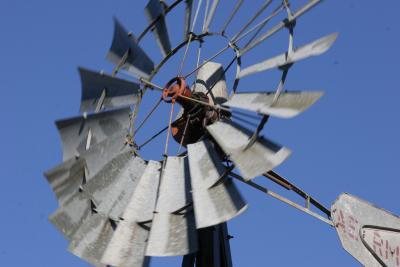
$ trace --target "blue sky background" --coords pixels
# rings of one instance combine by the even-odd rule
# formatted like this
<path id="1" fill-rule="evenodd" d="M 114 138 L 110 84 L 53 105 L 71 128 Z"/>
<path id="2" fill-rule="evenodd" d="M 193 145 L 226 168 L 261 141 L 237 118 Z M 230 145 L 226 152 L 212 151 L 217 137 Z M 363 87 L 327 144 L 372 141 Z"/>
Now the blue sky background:
<path id="1" fill-rule="evenodd" d="M 0 0 L 0 74 L 1 98 L 0 113 L 2 117 L 0 162 L 2 171 L 0 193 L 0 266 L 20 267 L 89 266 L 66 251 L 67 243 L 62 236 L 46 219 L 57 207 L 56 198 L 41 173 L 62 161 L 60 140 L 53 121 L 79 114 L 80 85 L 77 66 L 109 71 L 113 68 L 104 58 L 112 38 L 112 16 L 117 16 L 125 26 L 137 34 L 145 27 L 146 19 L 142 11 L 147 1 L 112 0 L 60 1 L 40 0 L 36 1 Z M 369 0 L 330 0 L 323 3 L 298 21 L 296 32 L 296 45 L 301 45 L 333 32 L 340 32 L 339 38 L 331 50 L 323 56 L 296 64 L 288 78 L 287 90 L 323 90 L 326 94 L 316 105 L 300 116 L 290 120 L 272 119 L 264 131 L 265 135 L 293 150 L 293 155 L 279 168 L 280 172 L 329 207 L 341 192 L 349 192 L 400 215 L 399 197 L 400 145 L 399 106 L 400 94 L 399 89 L 400 33 L 398 17 L 400 2 L 396 0 L 375 1 Z M 230 232 L 235 238 L 231 240 L 234 266 L 359 266 L 342 248 L 334 229 L 250 188 L 240 185 L 241 190 L 250 206 L 248 210 L 229 224 Z M 286 50 L 286 32 L 282 32 L 265 45 L 249 53 L 243 60 L 244 67 Z M 272 71 L 246 78 L 239 89 L 243 91 L 273 90 L 277 82 L 277 72 Z M 169 19 L 172 39 L 182 38 L 182 17 L 178 14 Z M 154 80 L 163 85 L 178 69 L 173 60 Z M 161 109 L 154 122 L 142 132 L 149 135 L 168 121 Z M 249 0 L 242 17 L 232 25 L 240 25 L 263 1 Z M 231 1 L 223 0 L 218 11 L 219 17 L 212 26 L 218 28 L 232 5 Z M 161 55 L 150 34 L 144 41 L 144 46 L 157 62 Z M 155 259 L 153 266 L 179 266 L 179 259 Z M 149 158 L 158 158 L 162 138 L 144 154 Z M 211 53 L 219 48 L 221 44 L 217 39 L 204 48 Z M 158 96 L 149 91 L 149 105 Z M 186 72 L 193 63 L 189 56 Z M 272 189 L 290 195 L 271 184 Z M 270 185 L 259 177 L 258 182 Z M 221 63 L 228 58 L 222 56 Z"/>

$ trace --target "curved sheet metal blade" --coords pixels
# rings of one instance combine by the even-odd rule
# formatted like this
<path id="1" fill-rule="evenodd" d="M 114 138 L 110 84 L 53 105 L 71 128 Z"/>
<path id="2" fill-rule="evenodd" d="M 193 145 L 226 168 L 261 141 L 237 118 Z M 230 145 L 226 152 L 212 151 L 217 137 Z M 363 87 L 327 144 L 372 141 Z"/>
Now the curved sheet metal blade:
<path id="1" fill-rule="evenodd" d="M 144 51 L 138 44 L 135 38 L 132 33 L 128 33 L 118 20 L 114 17 L 114 26 L 115 24 L 113 40 L 111 47 L 107 56 L 107 59 L 117 65 L 121 64 L 121 61 L 126 58 L 123 63 L 122 68 L 126 70 L 139 77 L 148 78 L 154 68 L 154 64 L 153 62 Z"/>
<path id="2" fill-rule="evenodd" d="M 130 151 L 133 153 L 133 149 L 125 144 L 127 133 L 126 131 L 122 131 L 114 134 L 110 137 L 99 143 L 93 146 L 88 150 L 83 152 L 79 157 L 84 159 L 86 163 L 86 182 L 88 182 L 107 164 L 114 158 L 121 154 L 126 153 Z"/>
<path id="3" fill-rule="evenodd" d="M 116 225 L 115 222 L 110 221 L 108 218 L 99 214 L 94 214 L 89 218 L 80 226 L 78 230 L 74 235 L 72 239 L 69 247 L 69 251 L 80 258 L 85 260 L 94 265 L 101 264 L 100 260 L 115 230 Z"/>
<path id="4" fill-rule="evenodd" d="M 282 67 L 313 56 L 317 56 L 326 52 L 333 44 L 337 37 L 337 33 L 335 33 L 330 35 L 326 36 L 306 45 L 299 48 L 295 50 L 289 54 L 285 53 L 262 62 L 245 68 L 240 71 L 237 78 L 242 78 L 249 75 L 259 72 L 271 69 L 276 68 Z"/>
<path id="5" fill-rule="evenodd" d="M 102 214 L 104 214 L 116 221 L 121 217 L 137 185 L 138 181 L 142 175 L 146 165 L 143 159 L 133 156 L 131 152 L 127 152 L 117 156 L 108 163 L 104 167 L 99 173 L 83 186 L 83 190 L 89 195 L 96 205 L 96 211 Z"/>
<path id="6" fill-rule="evenodd" d="M 167 157 L 165 167 L 162 173 L 159 195 L 157 202 L 156 208 L 156 212 L 165 213 L 173 213 L 190 204 L 192 200 L 190 192 L 191 189 L 188 162 L 187 157 Z"/>
<path id="7" fill-rule="evenodd" d="M 192 190 L 196 190 L 200 188 L 208 189 L 214 185 L 227 174 L 226 168 L 222 164 L 220 158 L 212 146 L 211 142 L 208 140 L 204 140 L 187 146 L 190 172 L 191 180 L 191 184 Z"/>
<path id="8" fill-rule="evenodd" d="M 332 206 L 331 211 L 333 221 L 341 242 L 344 249 L 365 266 L 371 267 L 388 266 L 398 266 L 400 262 L 400 217 L 396 216 L 365 201 L 349 194 L 344 193 L 340 195 Z"/>
<path id="9" fill-rule="evenodd" d="M 282 163 L 290 155 L 291 151 L 286 148 L 276 144 L 265 138 L 258 138 L 255 143 L 245 150 L 253 133 L 249 130 L 244 128 L 233 122 L 225 122 L 219 121 L 206 127 L 208 131 L 223 150 L 235 164 L 246 180 L 250 180 L 264 173 L 273 169 Z"/>
<path id="10" fill-rule="evenodd" d="M 223 67 L 221 64 L 214 62 L 208 62 L 198 70 L 197 79 L 193 87 L 193 92 L 201 92 L 206 93 L 210 90 L 209 97 L 210 95 L 210 100 L 211 104 L 220 104 L 226 101 L 228 97 L 227 87 L 225 75 Z"/>
<path id="11" fill-rule="evenodd" d="M 86 116 L 82 116 L 56 121 L 56 125 L 61 137 L 64 151 L 63 155 L 64 161 L 78 155 L 92 146 L 102 141 L 116 133 L 127 129 L 129 125 L 129 121 L 130 107 L 121 109 L 94 114 Z"/>
<path id="12" fill-rule="evenodd" d="M 85 161 L 82 159 L 71 158 L 71 159 L 57 166 L 50 170 L 45 172 L 44 175 L 51 186 L 57 198 L 60 205 L 62 205 L 69 199 L 78 191 L 79 187 L 83 182 L 85 178 Z"/>
<path id="13" fill-rule="evenodd" d="M 197 235 L 195 221 L 193 211 L 191 211 L 184 214 L 155 213 L 151 228 L 148 245 L 146 251 L 146 255 L 151 256 L 173 256 L 184 255 L 195 252 L 197 249 Z"/>
<path id="14" fill-rule="evenodd" d="M 196 223 L 196 228 L 203 228 L 219 224 L 227 221 L 238 215 L 245 210 L 247 206 L 239 192 L 231 180 L 225 177 L 228 173 L 226 169 L 222 164 L 220 159 L 208 140 L 192 144 L 188 146 L 188 152 L 192 191 L 195 215 Z"/>
<path id="15" fill-rule="evenodd" d="M 184 255 L 193 252 L 197 249 L 197 241 L 195 221 L 193 211 L 188 209 L 192 200 L 190 192 L 191 189 L 187 157 L 167 157 L 165 165 L 162 174 L 156 208 L 151 228 L 146 255 L 151 256 L 163 256 Z"/>
<path id="16" fill-rule="evenodd" d="M 275 102 L 275 92 L 240 93 L 232 95 L 232 96 L 224 105 L 231 107 L 243 109 L 256 112 L 261 114 L 274 116 L 282 118 L 291 118 L 300 114 L 316 102 L 323 94 L 323 92 L 282 92 Z"/>
<path id="17" fill-rule="evenodd" d="M 227 178 L 209 189 L 203 188 L 193 189 L 193 198 L 196 222 L 196 226 L 198 229 L 216 225 L 230 220 L 241 214 L 247 209 L 247 205 L 231 178 Z"/>
<path id="18" fill-rule="evenodd" d="M 149 228 L 144 222 L 149 221 L 153 219 L 153 211 L 155 206 L 160 177 L 161 163 L 150 160 L 122 216 L 123 220 L 120 221 L 116 230 L 102 258 L 101 262 L 114 266 L 125 267 L 142 267 L 148 265 L 148 260 L 145 256 L 145 253 L 149 236 Z"/>
<path id="19" fill-rule="evenodd" d="M 145 9 L 145 13 L 148 19 L 148 22 L 151 23 L 157 19 L 158 20 L 152 30 L 156 40 L 161 50 L 162 55 L 165 57 L 171 52 L 171 46 L 167 27 L 165 18 L 165 14 L 163 5 L 160 0 L 150 0 Z"/>
<path id="20" fill-rule="evenodd" d="M 79 67 L 79 71 L 81 79 L 82 89 L 80 112 L 90 112 L 95 111 L 99 103 L 98 103 L 104 91 L 105 97 L 101 104 L 102 108 L 116 108 L 136 104 L 138 100 L 138 96 L 140 88 L 139 84 L 134 83 L 129 81 L 110 76 L 106 74 L 93 71 Z"/>
<path id="21" fill-rule="evenodd" d="M 64 235 L 67 240 L 71 240 L 72 237 L 85 220 L 92 215 L 92 204 L 87 195 L 83 192 L 76 192 L 74 196 L 72 197 L 62 206 L 57 209 L 56 212 L 50 215 L 49 219 L 54 226 Z"/>

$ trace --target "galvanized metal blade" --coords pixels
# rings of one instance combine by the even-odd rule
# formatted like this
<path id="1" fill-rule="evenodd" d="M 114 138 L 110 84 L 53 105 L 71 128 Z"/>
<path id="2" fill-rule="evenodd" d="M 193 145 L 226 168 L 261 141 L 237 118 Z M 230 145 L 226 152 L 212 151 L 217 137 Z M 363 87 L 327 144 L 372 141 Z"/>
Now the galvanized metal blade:
<path id="1" fill-rule="evenodd" d="M 128 33 L 118 20 L 114 18 L 115 25 L 113 41 L 107 57 L 110 61 L 117 65 L 122 64 L 122 68 L 126 70 L 139 77 L 148 78 L 154 68 L 154 63 L 139 45 L 132 33 Z"/>
<path id="2" fill-rule="evenodd" d="M 160 177 L 160 171 L 161 165 L 159 162 L 149 161 L 147 166 L 124 212 L 116 230 L 102 258 L 101 262 L 114 266 L 125 267 L 142 267 L 148 265 L 148 260 L 145 256 L 145 253 L 149 236 L 149 228 L 147 221 L 153 220 L 153 211 L 155 206 Z"/>
<path id="3" fill-rule="evenodd" d="M 136 187 L 138 182 L 144 171 L 146 164 L 143 159 L 136 157 L 130 152 L 126 152 L 117 156 L 108 163 L 104 167 L 99 173 L 83 186 L 83 190 L 90 195 L 92 200 L 96 203 L 96 208 L 97 212 L 104 214 L 116 221 L 121 217 Z"/>
<path id="4" fill-rule="evenodd" d="M 72 238 L 69 248 L 70 252 L 94 265 L 102 264 L 100 260 L 117 226 L 115 222 L 112 221 L 108 218 L 100 214 L 94 214 L 86 220 L 79 228 Z"/>
<path id="5" fill-rule="evenodd" d="M 119 132 L 127 129 L 129 125 L 129 120 L 130 108 L 124 108 L 111 111 L 103 112 L 86 116 L 75 117 L 73 118 L 56 121 L 56 125 L 60 134 L 62 141 L 64 153 L 63 158 L 66 160 L 76 156 L 85 151 L 92 146 L 102 141 L 111 136 L 116 132 Z"/>
<path id="6" fill-rule="evenodd" d="M 86 163 L 86 182 L 89 182 L 99 171 L 103 169 L 106 164 L 119 155 L 130 152 L 133 153 L 133 149 L 126 144 L 126 139 L 127 131 L 120 131 L 122 132 L 117 132 L 110 137 L 99 143 L 93 146 L 88 150 L 83 152 L 80 156 L 80 158 L 84 159 Z"/>
<path id="7" fill-rule="evenodd" d="M 332 206 L 331 211 L 333 221 L 343 247 L 349 253 L 365 266 L 371 267 L 388 266 L 398 266 L 400 262 L 400 217 L 396 216 L 365 201 L 349 194 L 343 193 Z"/>
<path id="8" fill-rule="evenodd" d="M 220 63 L 212 62 L 208 62 L 198 70 L 197 79 L 193 87 L 193 91 L 198 92 L 208 93 L 210 100 L 211 104 L 220 104 L 226 101 L 228 94 L 226 80 L 224 71 L 223 67 Z"/>
<path id="9" fill-rule="evenodd" d="M 246 180 L 250 180 L 262 174 L 275 168 L 283 162 L 290 155 L 291 151 L 286 148 L 276 144 L 265 138 L 259 138 L 248 148 L 249 140 L 253 134 L 250 130 L 244 128 L 233 122 L 226 121 L 226 122 L 219 121 L 207 127 L 208 131 L 223 150 L 235 164 Z"/>
<path id="10" fill-rule="evenodd" d="M 337 37 L 337 33 L 329 35 L 315 41 L 299 48 L 295 50 L 291 53 L 285 53 L 251 66 L 243 69 L 240 71 L 237 78 L 242 78 L 249 75 L 259 72 L 275 68 L 279 68 L 313 56 L 317 56 L 325 52 L 330 48 Z"/>
<path id="11" fill-rule="evenodd" d="M 208 140 L 204 140 L 187 146 L 190 172 L 192 190 L 195 190 L 199 188 L 203 188 L 207 189 L 212 187 L 224 177 L 227 173 L 225 166 L 222 165 L 220 158 L 212 146 L 211 142 Z"/>
<path id="12" fill-rule="evenodd" d="M 166 160 L 164 171 L 163 169 L 159 192 L 159 196 L 157 200 L 156 210 L 152 224 L 149 239 L 146 255 L 151 256 L 164 256 L 183 255 L 194 252 L 197 248 L 197 241 L 195 221 L 193 211 L 190 209 L 192 201 L 190 191 L 191 189 L 188 165 L 188 161 L 186 157 L 168 157 Z"/>
<path id="13" fill-rule="evenodd" d="M 231 107 L 243 109 L 267 115 L 275 116 L 281 118 L 291 118 L 300 114 L 316 102 L 323 94 L 323 92 L 309 92 L 302 91 L 298 92 L 282 92 L 277 99 L 275 92 L 238 93 L 233 95 L 224 105 Z"/>
<path id="14" fill-rule="evenodd" d="M 192 211 L 179 214 L 165 213 L 155 213 L 151 228 L 148 245 L 146 252 L 146 255 L 151 256 L 176 256 L 189 254 L 195 252 L 197 249 L 197 235 L 193 209 Z"/>
<path id="15" fill-rule="evenodd" d="M 165 213 L 173 213 L 178 211 L 192 202 L 190 191 L 191 189 L 190 181 L 190 177 L 187 157 L 167 157 L 165 167 L 162 173 L 160 188 L 159 194 L 156 207 L 156 212 Z"/>
<path id="16" fill-rule="evenodd" d="M 226 178 L 226 179 L 214 186 L 207 189 L 205 188 L 193 189 L 193 198 L 196 223 L 196 228 L 203 228 L 229 221 L 239 215 L 247 209 L 247 205 L 231 178 Z"/>
<path id="17" fill-rule="evenodd" d="M 67 240 L 71 240 L 73 236 L 77 230 L 82 224 L 85 220 L 91 216 L 93 212 L 92 209 L 92 204 L 88 196 L 83 192 L 76 192 L 74 196 L 67 201 L 51 215 L 50 215 L 49 219 L 54 226 L 64 235 Z"/>
<path id="18" fill-rule="evenodd" d="M 193 199 L 196 223 L 196 228 L 203 228 L 219 224 L 227 221 L 237 216 L 248 207 L 236 187 L 230 179 L 225 176 L 229 173 L 222 164 L 220 159 L 209 141 L 205 140 L 194 144 L 188 145 L 188 153 L 192 190 Z"/>
<path id="19" fill-rule="evenodd" d="M 90 112 L 95 111 L 101 97 L 104 91 L 105 95 L 104 100 L 100 104 L 102 108 L 116 108 L 136 104 L 138 100 L 138 95 L 141 87 L 138 84 L 111 76 L 101 72 L 97 72 L 82 68 L 79 68 L 80 77 L 81 77 L 82 90 L 80 112 Z"/>
<path id="20" fill-rule="evenodd" d="M 184 26 L 184 34 L 183 38 L 184 40 L 187 39 L 189 34 L 191 30 L 191 23 L 193 7 L 193 0 L 187 0 L 185 1 L 186 5 L 185 9 Z"/>
<path id="21" fill-rule="evenodd" d="M 50 170 L 45 172 L 44 175 L 51 186 L 58 200 L 59 205 L 63 205 L 67 201 L 77 192 L 79 187 L 82 183 L 85 177 L 85 161 L 82 159 L 71 158 L 71 159 L 57 166 Z"/>
<path id="22" fill-rule="evenodd" d="M 148 19 L 148 22 L 151 23 L 157 19 L 157 21 L 153 27 L 152 31 L 159 46 L 162 54 L 165 58 L 171 51 L 171 46 L 167 28 L 166 24 L 164 8 L 162 2 L 159 0 L 150 0 L 145 9 L 145 13 Z"/>

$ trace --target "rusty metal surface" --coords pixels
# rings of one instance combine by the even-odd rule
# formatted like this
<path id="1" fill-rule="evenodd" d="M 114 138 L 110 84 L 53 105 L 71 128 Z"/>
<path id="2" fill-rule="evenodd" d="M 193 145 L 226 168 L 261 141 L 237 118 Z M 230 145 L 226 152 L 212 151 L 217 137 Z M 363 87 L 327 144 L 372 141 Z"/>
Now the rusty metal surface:
<path id="1" fill-rule="evenodd" d="M 317 56 L 325 52 L 330 48 L 337 37 L 336 33 L 329 35 L 296 49 L 291 53 L 285 53 L 264 61 L 260 63 L 250 66 L 246 68 L 242 69 L 238 75 L 239 79 L 252 74 L 270 69 L 281 67 L 288 65 L 312 56 Z"/>
<path id="2" fill-rule="evenodd" d="M 79 69 L 82 87 L 80 112 L 91 112 L 95 110 L 104 89 L 105 91 L 105 97 L 101 107 L 105 108 L 114 108 L 136 104 L 138 99 L 138 95 L 140 87 L 139 84 L 108 75 L 104 73 L 92 71 L 81 67 Z"/>
<path id="3" fill-rule="evenodd" d="M 226 169 L 222 164 L 217 154 L 212 147 L 210 141 L 202 141 L 188 146 L 188 154 L 194 207 L 196 223 L 196 228 L 203 228 L 219 224 L 227 221 L 235 217 L 244 211 L 248 207 L 236 187 L 231 180 L 226 178 L 227 173 Z"/>
<path id="4" fill-rule="evenodd" d="M 85 151 L 92 146 L 102 141 L 116 133 L 127 129 L 129 125 L 129 120 L 130 108 L 124 108 L 86 116 L 82 116 L 56 121 L 56 125 L 60 134 L 63 147 L 63 155 L 64 161 L 76 156 Z"/>
<path id="5" fill-rule="evenodd" d="M 150 160 L 122 216 L 123 220 L 120 221 L 116 230 L 106 249 L 101 261 L 109 265 L 123 267 L 139 267 L 148 266 L 149 261 L 145 256 L 145 252 L 149 235 L 149 228 L 152 224 L 145 221 L 153 220 L 153 211 L 155 206 L 160 176 L 161 163 Z"/>
<path id="6" fill-rule="evenodd" d="M 85 162 L 82 158 L 78 159 L 72 158 L 67 161 L 57 166 L 50 170 L 45 172 L 44 175 L 51 186 L 58 200 L 59 205 L 63 205 L 67 201 L 74 195 L 79 187 L 82 183 L 84 178 L 85 172 Z"/>
<path id="7" fill-rule="evenodd" d="M 399 235 L 400 229 L 400 218 L 390 213 L 354 196 L 347 194 L 342 194 L 331 207 L 332 218 L 341 242 L 345 250 L 351 254 L 355 258 L 364 265 L 369 267 L 388 266 L 400 266 L 400 239 Z"/>
<path id="8" fill-rule="evenodd" d="M 139 77 L 148 78 L 154 68 L 154 63 L 138 44 L 136 38 L 130 33 L 128 33 L 119 21 L 114 17 L 114 34 L 112 44 L 108 54 L 107 59 L 117 65 L 122 63 L 122 69 L 124 69 Z M 126 60 L 123 60 L 125 56 L 126 55 Z M 122 60 L 125 62 L 120 62 Z"/>
<path id="9" fill-rule="evenodd" d="M 145 13 L 147 17 L 149 23 L 151 23 L 158 18 L 158 19 L 152 31 L 159 46 L 162 54 L 165 58 L 171 51 L 171 45 L 165 18 L 165 14 L 163 4 L 158 0 L 150 0 L 145 8 Z"/>
<path id="10" fill-rule="evenodd" d="M 300 114 L 316 102 L 323 94 L 323 92 L 306 92 L 303 91 L 299 92 L 282 92 L 276 100 L 275 96 L 275 92 L 240 93 L 235 94 L 223 105 L 252 111 L 266 115 L 276 116 L 282 118 L 291 118 Z"/>
<path id="11" fill-rule="evenodd" d="M 254 144 L 245 150 L 249 142 L 250 137 L 254 134 L 250 130 L 246 129 L 235 123 L 226 121 L 226 122 L 219 121 L 207 127 L 208 132 L 212 135 L 215 140 L 235 164 L 235 165 L 240 171 L 245 179 L 248 180 L 255 178 L 255 177 L 273 169 L 279 165 L 290 155 L 291 151 L 286 148 L 276 144 L 265 138 L 258 138 Z M 236 140 L 233 143 L 232 140 Z"/>

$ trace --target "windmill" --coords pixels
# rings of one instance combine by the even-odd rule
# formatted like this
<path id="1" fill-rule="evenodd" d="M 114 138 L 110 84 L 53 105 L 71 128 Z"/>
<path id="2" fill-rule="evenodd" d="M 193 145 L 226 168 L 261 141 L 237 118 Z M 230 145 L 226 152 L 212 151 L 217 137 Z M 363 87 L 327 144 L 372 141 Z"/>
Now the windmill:
<path id="1" fill-rule="evenodd" d="M 294 207 L 336 228 L 343 246 L 365 266 L 399 266 L 398 218 L 351 195 L 343 193 L 330 209 L 273 170 L 291 154 L 290 150 L 262 136 L 262 131 L 271 116 L 285 119 L 296 116 L 308 108 L 322 96 L 322 92 L 293 92 L 285 90 L 285 82 L 292 65 L 301 60 L 327 52 L 337 37 L 335 33 L 295 48 L 294 43 L 294 29 L 298 19 L 322 1 L 312 0 L 295 9 L 288 1 L 265 1 L 256 13 L 233 35 L 227 33 L 236 16 L 245 6 L 243 0 L 233 3 L 222 29 L 212 30 L 212 23 L 220 4 L 218 0 L 176 1 L 169 4 L 158 0 L 150 0 L 145 9 L 149 24 L 142 33 L 136 36 L 115 19 L 113 40 L 107 58 L 116 65 L 111 74 L 79 68 L 82 83 L 81 116 L 56 121 L 63 145 L 63 162 L 45 174 L 58 199 L 60 207 L 50 216 L 50 220 L 70 242 L 69 251 L 96 266 L 147 266 L 151 256 L 166 256 L 183 255 L 182 266 L 232 266 L 227 222 L 245 211 L 247 206 L 233 180 L 244 183 Z M 241 67 L 246 54 L 280 31 L 288 32 L 288 47 L 283 53 L 247 67 Z M 269 69 L 280 69 L 281 75 L 275 90 L 252 93 L 241 92 L 240 79 Z M 140 131 L 151 118 L 160 105 L 169 106 L 168 125 L 142 143 L 137 142 Z M 180 6 L 184 6 L 183 29 L 184 40 L 173 48 L 165 18 Z M 293 202 L 256 183 L 253 179 L 260 175 L 304 198 L 305 205 Z M 177 71 L 163 87 L 152 81 L 164 68 L 167 63 L 182 54 Z M 146 145 L 165 134 L 165 145 L 160 154 L 162 159 L 144 159 L 141 154 Z M 157 65 L 146 52 L 140 41 L 150 34 L 154 36 L 163 58 Z M 226 44 L 210 57 L 201 58 L 201 47 L 211 38 L 221 38 Z M 139 122 L 138 117 L 149 90 L 159 91 L 159 97 L 154 106 L 148 110 Z M 186 72 L 185 61 L 191 48 L 197 48 L 198 58 L 196 65 Z M 217 58 L 229 50 L 234 55 L 227 65 L 220 64 Z M 232 87 L 228 88 L 227 71 L 237 65 Z M 176 154 L 171 153 L 170 146 L 174 139 L 179 148 Z M 121 74 L 131 74 L 134 79 L 124 79 Z M 311 206 L 321 212 L 311 211 Z"/>

